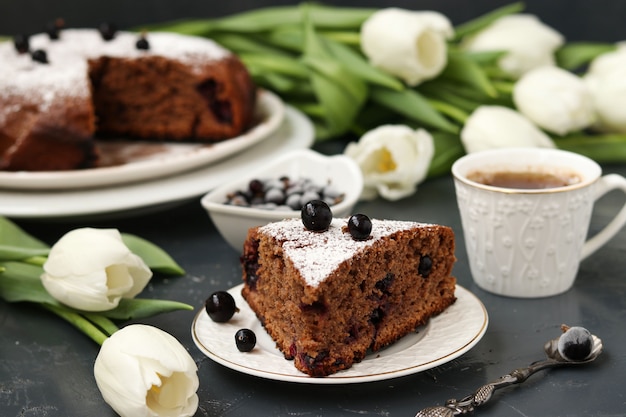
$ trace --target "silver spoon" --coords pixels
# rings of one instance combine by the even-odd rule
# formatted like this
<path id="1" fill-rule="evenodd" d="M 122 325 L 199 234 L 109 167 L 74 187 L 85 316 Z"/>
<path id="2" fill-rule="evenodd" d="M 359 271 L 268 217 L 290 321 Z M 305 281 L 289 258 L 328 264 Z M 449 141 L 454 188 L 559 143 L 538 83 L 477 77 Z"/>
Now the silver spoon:
<path id="1" fill-rule="evenodd" d="M 485 404 L 491 399 L 495 390 L 511 385 L 520 383 L 525 381 L 528 377 L 537 372 L 548 368 L 572 365 L 579 365 L 586 364 L 593 361 L 599 356 L 602 351 L 602 341 L 596 336 L 592 334 L 593 342 L 593 348 L 591 352 L 584 360 L 574 361 L 563 358 L 557 348 L 559 337 L 549 341 L 543 346 L 548 358 L 533 363 L 529 366 L 524 368 L 518 368 L 506 375 L 502 376 L 495 381 L 482 386 L 472 394 L 467 396 L 460 400 L 452 399 L 446 401 L 445 405 L 429 407 L 418 412 L 415 417 L 452 417 L 457 415 L 470 413 L 477 407 Z"/>

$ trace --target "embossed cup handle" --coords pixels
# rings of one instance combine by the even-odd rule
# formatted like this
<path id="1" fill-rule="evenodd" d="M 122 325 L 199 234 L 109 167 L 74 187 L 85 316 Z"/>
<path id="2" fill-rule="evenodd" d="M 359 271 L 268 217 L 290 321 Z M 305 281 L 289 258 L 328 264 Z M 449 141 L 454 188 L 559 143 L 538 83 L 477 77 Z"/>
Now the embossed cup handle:
<path id="1" fill-rule="evenodd" d="M 626 203 L 618 213 L 602 230 L 586 241 L 582 249 L 581 260 L 584 259 L 593 253 L 619 232 L 626 222 Z M 626 194 L 626 178 L 616 174 L 610 174 L 600 177 L 596 185 L 596 191 L 595 200 L 597 200 L 611 190 L 620 189 Z"/>

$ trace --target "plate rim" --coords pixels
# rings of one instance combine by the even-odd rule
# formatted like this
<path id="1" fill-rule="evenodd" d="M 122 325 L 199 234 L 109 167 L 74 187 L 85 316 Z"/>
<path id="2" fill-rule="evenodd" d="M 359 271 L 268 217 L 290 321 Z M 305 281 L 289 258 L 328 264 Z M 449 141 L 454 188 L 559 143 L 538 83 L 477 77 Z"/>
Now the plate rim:
<path id="1" fill-rule="evenodd" d="M 258 123 L 246 131 L 227 140 L 210 143 L 188 142 L 153 142 L 138 140 L 132 144 L 166 145 L 178 147 L 188 147 L 189 151 L 173 154 L 158 155 L 154 158 L 135 161 L 118 165 L 73 170 L 53 171 L 0 171 L 0 190 L 23 191 L 61 191 L 107 187 L 170 176 L 219 162 L 236 153 L 268 138 L 279 129 L 285 117 L 286 105 L 279 96 L 269 90 L 259 89 L 255 113 L 263 115 Z"/>
<path id="2" fill-rule="evenodd" d="M 198 197 L 206 193 L 218 185 L 217 181 L 225 176 L 235 175 L 242 169 L 252 169 L 283 153 L 294 149 L 309 148 L 314 142 L 314 125 L 301 111 L 286 105 L 286 113 L 282 124 L 266 141 L 262 141 L 239 153 L 216 163 L 168 177 L 108 187 L 60 190 L 20 190 L 0 189 L 0 215 L 11 218 L 34 219 L 40 220 L 57 219 L 98 218 L 102 216 L 118 216 L 151 206 L 165 206 Z M 248 167 L 236 167 L 232 161 L 248 163 Z M 56 202 L 52 207 L 47 204 L 52 201 Z"/>
<path id="3" fill-rule="evenodd" d="M 442 356 L 424 363 L 416 364 L 400 369 L 367 375 L 356 375 L 342 376 L 340 372 L 323 378 L 311 377 L 303 373 L 299 375 L 286 374 L 249 367 L 222 357 L 214 353 L 203 344 L 197 333 L 197 327 L 201 317 L 207 315 L 203 307 L 194 316 L 191 327 L 191 333 L 194 343 L 200 352 L 214 361 L 228 368 L 242 373 L 275 381 L 329 385 L 373 382 L 397 378 L 422 372 L 447 363 L 457 358 L 471 349 L 480 341 L 486 332 L 489 322 L 489 317 L 486 307 L 477 296 L 465 288 L 457 284 L 454 290 L 458 301 L 448 308 L 452 308 L 458 303 L 459 299 L 473 303 L 473 307 L 482 311 L 482 321 L 477 332 L 454 350 Z M 436 325 L 437 321 L 445 318 L 444 313 L 432 318 L 427 326 Z M 228 292 L 235 293 L 240 292 L 243 283 L 230 288 Z M 351 369 L 365 366 L 366 361 L 354 364 Z M 250 309 L 246 302 L 245 308 Z M 418 346 L 419 342 L 411 346 Z M 424 338 L 429 337 L 427 332 Z M 370 360 L 376 361 L 376 357 Z"/>

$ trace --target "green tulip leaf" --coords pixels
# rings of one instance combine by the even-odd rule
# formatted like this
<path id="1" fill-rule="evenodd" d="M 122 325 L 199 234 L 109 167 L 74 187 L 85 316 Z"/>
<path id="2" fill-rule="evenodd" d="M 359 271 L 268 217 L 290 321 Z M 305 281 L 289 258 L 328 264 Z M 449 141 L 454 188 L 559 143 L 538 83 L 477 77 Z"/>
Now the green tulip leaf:
<path id="1" fill-rule="evenodd" d="M 244 53 L 263 54 L 269 56 L 288 56 L 290 55 L 281 48 L 271 45 L 264 41 L 267 37 L 254 36 L 248 35 L 242 35 L 234 33 L 219 33 L 212 36 L 212 39 L 223 46 L 233 51 L 237 51 L 238 56 Z"/>
<path id="2" fill-rule="evenodd" d="M 508 53 L 505 51 L 463 51 L 464 56 L 482 67 L 489 66 L 498 66 L 498 61 Z"/>
<path id="3" fill-rule="evenodd" d="M 599 163 L 623 163 L 626 159 L 626 134 L 606 133 L 608 134 L 584 134 L 580 133 L 573 133 L 563 137 L 556 136 L 552 138 L 558 148 L 587 156 Z"/>
<path id="4" fill-rule="evenodd" d="M 193 306 L 180 302 L 168 300 L 134 298 L 135 299 L 121 299 L 117 307 L 111 310 L 100 312 L 99 314 L 113 320 L 126 320 L 146 318 L 159 314 L 180 310 L 193 310 Z"/>
<path id="5" fill-rule="evenodd" d="M 583 42 L 576 42 L 567 44 L 558 49 L 555 54 L 556 60 L 558 65 L 563 68 L 571 71 L 580 69 L 590 63 L 593 59 L 599 55 L 616 50 L 617 46 L 614 44 Z"/>
<path id="6" fill-rule="evenodd" d="M 55 305 L 59 303 L 44 289 L 40 277 L 43 272 L 42 266 L 33 265 L 21 262 L 5 262 L 0 265 L 4 270 L 0 275 L 0 297 L 8 302 L 24 302 L 45 303 Z"/>
<path id="7" fill-rule="evenodd" d="M 24 260 L 30 258 L 42 256 L 47 256 L 49 252 L 49 249 L 38 249 L 22 247 L 4 245 L 0 244 L 0 261 L 15 261 Z"/>
<path id="8" fill-rule="evenodd" d="M 458 135 L 451 134 L 443 132 L 432 132 L 435 148 L 435 154 L 429 167 L 428 176 L 433 177 L 449 174 L 453 163 L 459 158 L 465 154 L 465 151 Z"/>
<path id="9" fill-rule="evenodd" d="M 184 275 L 185 273 L 184 269 L 168 254 L 161 248 L 145 239 L 131 234 L 122 233 L 122 240 L 131 251 L 132 252 L 142 258 L 143 260 L 149 268 L 156 272 L 171 275 Z"/>
<path id="10" fill-rule="evenodd" d="M 302 83 L 292 78 L 278 74 L 270 73 L 266 72 L 261 66 L 249 65 L 248 69 L 251 75 L 257 84 L 258 85 L 283 95 L 283 98 L 292 93 L 294 93 L 299 90 Z"/>
<path id="11" fill-rule="evenodd" d="M 354 31 L 341 31 L 323 30 L 321 33 L 324 38 L 328 39 L 333 41 L 347 46 L 360 47 L 360 32 Z"/>
<path id="12" fill-rule="evenodd" d="M 435 82 L 426 84 L 420 86 L 420 92 L 429 99 L 433 99 L 447 104 L 465 112 L 470 113 L 481 104 L 481 100 L 471 99 L 464 95 L 459 94 L 462 89 L 459 85 L 456 90 L 446 83 L 442 83 L 436 80 Z"/>
<path id="13" fill-rule="evenodd" d="M 303 52 L 304 44 L 304 35 L 302 25 L 294 26 L 289 26 L 279 25 L 271 31 L 264 35 L 267 41 L 273 45 L 281 48 L 295 54 L 300 54 Z"/>
<path id="14" fill-rule="evenodd" d="M 469 113 L 458 106 L 451 104 L 444 100 L 429 98 L 428 101 L 431 106 L 439 112 L 444 115 L 453 120 L 457 121 L 460 125 L 464 125 L 469 117 Z"/>
<path id="15" fill-rule="evenodd" d="M 371 96 L 373 101 L 379 104 L 395 111 L 410 119 L 441 130 L 451 133 L 458 133 L 459 128 L 447 119 L 432 106 L 425 97 L 414 89 L 408 89 L 401 91 L 395 91 L 383 88 L 372 88 L 372 92 Z"/>
<path id="16" fill-rule="evenodd" d="M 495 21 L 505 16 L 522 12 L 524 9 L 524 2 L 517 2 L 493 10 L 489 12 L 456 27 L 455 28 L 455 40 L 459 40 L 466 36 L 470 36 L 484 29 Z"/>
<path id="17" fill-rule="evenodd" d="M 351 76 L 350 72 L 340 63 L 333 59 L 311 57 L 305 55 L 302 60 L 309 68 L 313 70 L 313 74 L 322 76 L 332 83 L 336 89 L 347 95 L 348 99 L 359 105 L 363 103 L 367 95 L 367 87 L 365 83 Z"/>
<path id="18" fill-rule="evenodd" d="M 446 79 L 469 86 L 477 90 L 481 93 L 489 97 L 497 97 L 498 93 L 488 77 L 478 64 L 466 56 L 462 53 L 449 52 L 448 57 L 448 62 L 438 79 Z"/>
<path id="19" fill-rule="evenodd" d="M 210 21 L 211 30 L 228 31 L 243 33 L 270 31 L 278 25 L 294 25 L 301 24 L 304 20 L 303 11 L 299 5 L 292 6 L 281 6 L 261 8 L 239 13 Z M 327 6 L 315 4 L 307 4 L 308 11 L 311 21 L 320 28 L 345 29 L 358 29 L 361 25 L 376 9 L 364 8 L 351 8 Z"/>
<path id="20" fill-rule="evenodd" d="M 319 35 L 319 41 L 323 43 L 326 56 L 333 59 L 341 64 L 344 68 L 355 76 L 366 82 L 383 86 L 396 90 L 401 90 L 405 88 L 404 84 L 397 78 L 381 70 L 370 65 L 363 55 L 358 52 L 352 47 L 348 46 L 339 40 L 339 35 L 335 32 L 327 33 L 318 31 Z M 301 27 L 291 27 L 285 28 L 281 27 L 273 32 L 269 35 L 273 42 L 278 43 L 283 47 L 296 51 L 302 51 L 304 43 L 304 35 Z M 359 37 L 358 33 L 352 33 L 356 38 L 358 44 Z M 349 37 L 345 33 L 343 37 Z"/>
<path id="21" fill-rule="evenodd" d="M 361 103 L 356 102 L 344 89 L 338 87 L 335 82 L 320 74 L 315 73 L 311 75 L 311 81 L 317 97 L 323 109 L 323 119 L 328 130 L 324 135 L 327 137 L 336 137 L 346 132 L 351 125 Z"/>
<path id="22" fill-rule="evenodd" d="M 184 19 L 171 22 L 143 25 L 140 27 L 135 28 L 135 31 L 152 31 L 156 32 L 160 31 L 169 32 L 173 32 L 186 35 L 195 36 L 206 36 L 214 30 L 214 25 L 212 21 L 207 19 Z"/>
<path id="23" fill-rule="evenodd" d="M 324 108 L 317 102 L 305 102 L 303 101 L 301 102 L 294 103 L 294 106 L 301 111 L 312 117 L 317 118 L 323 118 L 325 113 Z"/>
<path id="24" fill-rule="evenodd" d="M 328 131 L 322 132 L 324 136 L 337 136 L 347 132 L 366 100 L 368 91 L 367 85 L 360 78 L 355 77 L 339 62 L 335 60 L 331 52 L 327 49 L 324 40 L 316 33 L 311 19 L 305 19 L 304 27 L 305 35 L 304 54 L 301 60 L 309 67 L 311 82 L 316 96 L 324 109 L 324 120 L 327 126 Z M 309 7 L 303 7 L 305 11 Z"/>
<path id="25" fill-rule="evenodd" d="M 0 261 L 12 261 L 21 260 L 37 256 L 46 256 L 49 251 L 49 246 L 43 242 L 27 233 L 14 223 L 5 217 L 0 216 Z"/>
<path id="26" fill-rule="evenodd" d="M 329 39 L 325 39 L 326 46 L 336 59 L 343 64 L 348 71 L 367 82 L 400 91 L 404 89 L 405 85 L 398 79 L 381 70 L 371 66 L 367 60 L 360 54 L 353 49 L 341 43 Z"/>
<path id="27" fill-rule="evenodd" d="M 252 67 L 261 68 L 263 72 L 283 75 L 293 77 L 299 79 L 308 79 L 309 73 L 306 66 L 299 60 L 286 56 L 271 56 L 266 54 L 254 53 L 242 53 L 240 57 L 245 64 Z"/>

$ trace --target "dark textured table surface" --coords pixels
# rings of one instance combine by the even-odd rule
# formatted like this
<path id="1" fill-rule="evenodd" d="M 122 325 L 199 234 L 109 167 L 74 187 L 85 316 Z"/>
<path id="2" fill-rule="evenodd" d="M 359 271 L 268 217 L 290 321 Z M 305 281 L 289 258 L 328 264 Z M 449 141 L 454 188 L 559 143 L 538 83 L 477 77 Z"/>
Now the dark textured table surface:
<path id="1" fill-rule="evenodd" d="M 170 313 L 143 321 L 164 329 L 179 339 L 198 363 L 200 380 L 198 416 L 345 416 L 360 415 L 410 417 L 424 407 L 442 403 L 449 398 L 462 398 L 481 385 L 544 356 L 542 349 L 544 342 L 558 335 L 561 323 L 585 326 L 603 339 L 605 351 L 596 362 L 582 367 L 556 369 L 536 374 L 523 384 L 497 391 L 494 400 L 474 413 L 486 416 L 621 416 L 625 414 L 624 377 L 626 373 L 626 230 L 582 263 L 575 286 L 565 294 L 543 299 L 512 299 L 489 294 L 474 286 L 469 270 L 451 177 L 446 176 L 426 181 L 414 196 L 397 202 L 379 200 L 359 204 L 356 210 L 378 218 L 409 219 L 450 225 L 457 234 L 457 261 L 454 271 L 460 284 L 475 294 L 486 306 L 490 320 L 486 334 L 473 349 L 453 361 L 421 373 L 390 380 L 347 385 L 312 385 L 267 380 L 230 370 L 205 357 L 194 345 L 190 331 L 191 321 L 210 291 L 232 287 L 240 282 L 239 254 L 224 242 L 196 199 L 168 211 L 105 221 L 17 221 L 29 232 L 51 243 L 70 229 L 81 226 L 112 227 L 150 239 L 168 251 L 188 271 L 184 277 L 153 280 L 143 296 L 176 299 L 196 305 L 196 311 Z M 9 304 L 0 302 L 0 416 L 113 416 L 114 412 L 104 403 L 94 382 L 92 367 L 99 347 L 65 322 L 29 304 Z M 623 194 L 611 193 L 599 201 L 592 221 L 591 232 L 600 229 L 624 202 Z M 626 166 L 610 166 L 605 171 L 626 174 Z"/>
<path id="2" fill-rule="evenodd" d="M 191 339 L 190 327 L 193 318 L 210 291 L 232 287 L 240 282 L 238 255 L 222 239 L 196 199 L 167 211 L 104 221 L 17 221 L 26 230 L 51 244 L 72 228 L 83 226 L 112 227 L 150 239 L 168 251 L 188 272 L 183 278 L 155 278 L 143 296 L 182 300 L 196 306 L 196 311 L 170 313 L 144 321 L 175 335 L 194 357 L 200 370 L 199 407 L 196 416 L 242 416 L 321 417 L 352 416 L 412 417 L 419 409 L 469 394 L 479 386 L 530 362 L 543 358 L 542 344 L 559 333 L 560 323 L 583 325 L 602 338 L 606 350 L 595 363 L 583 367 L 558 369 L 536 374 L 523 384 L 498 391 L 493 401 L 474 413 L 483 416 L 622 416 L 626 414 L 624 379 L 626 367 L 626 230 L 619 233 L 610 243 L 582 263 L 576 283 L 569 292 L 552 298 L 527 300 L 501 297 L 480 290 L 472 283 L 450 176 L 424 182 L 415 196 L 394 203 L 381 200 L 359 204 L 357 209 L 373 217 L 417 220 L 450 225 L 457 234 L 457 263 L 454 270 L 460 284 L 471 291 L 485 304 L 490 320 L 486 334 L 474 348 L 455 360 L 422 373 L 384 381 L 346 385 L 310 385 L 272 381 L 242 374 L 224 367 L 203 356 Z M 105 404 L 94 382 L 92 367 L 99 347 L 67 323 L 28 304 L 8 304 L 0 300 L 0 416 L 115 416 L 114 412 Z M 63 15 L 74 26 L 93 26 L 103 21 L 115 21 L 123 28 L 176 18 L 217 16 L 264 5 L 293 4 L 290 0 L 222 2 L 172 1 L 131 2 L 119 0 L 103 2 L 81 2 L 74 0 L 51 2 L 0 0 L 0 34 L 37 31 L 44 22 Z M 623 12 L 626 3 L 613 1 L 560 0 L 556 1 L 528 0 L 528 9 L 573 40 L 617 41 L 624 38 Z M 448 1 L 424 0 L 418 3 L 397 0 L 396 6 L 431 8 L 448 14 L 455 24 L 509 2 L 502 0 Z M 624 202 L 623 194 L 613 193 L 600 200 L 590 230 L 599 230 Z M 337 5 L 389 6 L 386 0 L 346 1 L 332 1 Z M 605 167 L 605 171 L 626 174 L 626 166 Z"/>

